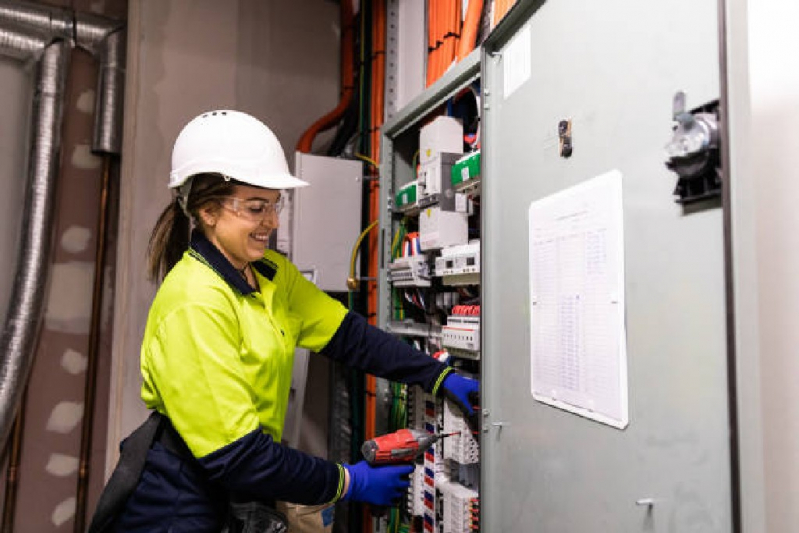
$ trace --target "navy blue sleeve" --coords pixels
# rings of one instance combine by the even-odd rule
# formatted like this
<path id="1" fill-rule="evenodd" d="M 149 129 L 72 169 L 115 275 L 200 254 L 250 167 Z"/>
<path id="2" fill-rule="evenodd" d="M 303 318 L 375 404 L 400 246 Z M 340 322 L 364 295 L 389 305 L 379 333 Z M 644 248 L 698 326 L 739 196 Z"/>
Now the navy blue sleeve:
<path id="1" fill-rule="evenodd" d="M 278 500 L 307 505 L 324 504 L 340 498 L 344 480 L 343 470 L 341 466 L 287 447 L 273 441 L 272 437 L 258 429 L 224 447 L 198 459 L 209 475 L 210 480 L 221 484 L 227 491 L 245 499 L 264 500 Z"/>
<path id="2" fill-rule="evenodd" d="M 353 312 L 349 312 L 327 345 L 319 353 L 377 376 L 404 383 L 419 385 L 428 392 L 436 393 L 444 377 L 451 371 L 449 367 L 397 338 L 376 327 L 369 325 L 363 317 Z"/>

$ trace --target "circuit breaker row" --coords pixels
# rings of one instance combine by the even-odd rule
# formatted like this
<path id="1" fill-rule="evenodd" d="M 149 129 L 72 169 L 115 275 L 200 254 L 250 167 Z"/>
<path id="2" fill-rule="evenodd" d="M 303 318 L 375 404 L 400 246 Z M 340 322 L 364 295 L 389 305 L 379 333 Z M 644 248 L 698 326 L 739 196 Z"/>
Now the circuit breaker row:
<path id="1" fill-rule="evenodd" d="M 480 350 L 480 240 L 479 230 L 480 150 L 464 151 L 464 133 L 460 120 L 442 115 L 420 129 L 418 165 L 414 156 L 414 179 L 395 190 L 392 209 L 396 230 L 392 240 L 392 257 L 385 270 L 391 288 L 392 320 L 388 321 L 388 331 L 402 337 L 458 369 L 461 373 L 479 378 Z M 412 531 L 431 533 L 462 533 L 479 531 L 479 485 L 480 449 L 477 437 L 455 405 L 417 390 L 408 390 L 408 427 L 446 435 L 427 451 L 415 470 L 408 496 L 406 512 L 416 526 Z"/>

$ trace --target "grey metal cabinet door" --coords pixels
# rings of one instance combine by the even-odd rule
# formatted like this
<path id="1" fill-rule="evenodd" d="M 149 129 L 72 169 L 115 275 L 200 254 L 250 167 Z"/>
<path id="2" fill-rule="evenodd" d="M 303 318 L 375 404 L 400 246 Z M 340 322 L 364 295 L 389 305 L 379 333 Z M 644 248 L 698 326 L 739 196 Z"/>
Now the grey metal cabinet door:
<path id="1" fill-rule="evenodd" d="M 728 532 L 733 529 L 728 395 L 722 208 L 712 201 L 684 207 L 674 202 L 675 175 L 665 168 L 665 145 L 672 134 L 672 99 L 678 90 L 686 91 L 689 107 L 719 98 L 717 3 L 712 0 L 656 2 L 633 0 L 552 0 L 545 2 L 522 2 L 486 43 L 483 60 L 484 108 L 483 258 L 484 414 L 482 490 L 483 530 L 491 533 Z M 629 424 L 622 430 L 537 401 L 531 393 L 530 281 L 528 211 L 530 203 L 615 169 L 622 174 Z M 559 155 L 558 123 L 571 119 L 573 152 L 569 158 Z"/>

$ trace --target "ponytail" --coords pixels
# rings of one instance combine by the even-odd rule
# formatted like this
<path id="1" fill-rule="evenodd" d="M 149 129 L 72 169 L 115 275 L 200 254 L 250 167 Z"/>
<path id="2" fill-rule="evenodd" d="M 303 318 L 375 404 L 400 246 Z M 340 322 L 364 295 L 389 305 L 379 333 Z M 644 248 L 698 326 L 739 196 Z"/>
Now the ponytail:
<path id="1" fill-rule="evenodd" d="M 180 259 L 187 248 L 189 244 L 190 220 L 183 210 L 177 198 L 163 210 L 157 221 L 150 238 L 148 248 L 148 278 L 159 283 Z"/>
<path id="2" fill-rule="evenodd" d="M 211 203 L 218 203 L 220 198 L 231 195 L 234 187 L 241 183 L 218 174 L 198 174 L 191 177 L 191 183 L 182 206 L 180 195 L 166 207 L 159 217 L 150 237 L 148 249 L 148 278 L 159 283 L 181 258 L 189 246 L 190 232 L 191 228 L 190 217 L 195 219 L 198 230 L 204 231 L 199 216 L 199 209 Z"/>

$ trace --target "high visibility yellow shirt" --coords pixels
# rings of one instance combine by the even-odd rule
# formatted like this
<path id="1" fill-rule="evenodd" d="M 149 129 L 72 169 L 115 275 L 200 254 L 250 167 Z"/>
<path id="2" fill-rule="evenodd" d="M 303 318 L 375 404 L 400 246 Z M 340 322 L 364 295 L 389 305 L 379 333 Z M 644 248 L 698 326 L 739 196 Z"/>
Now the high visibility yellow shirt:
<path id="1" fill-rule="evenodd" d="M 148 408 L 157 410 L 168 417 L 196 457 L 202 457 L 235 441 L 260 427 L 278 443 L 281 439 L 289 395 L 295 346 L 319 351 L 329 342 L 347 313 L 346 308 L 307 280 L 295 266 L 279 253 L 269 250 L 261 261 L 253 263 L 259 288 L 254 291 L 207 239 L 193 239 L 193 245 L 165 278 L 150 309 L 141 349 L 142 397 Z"/>

